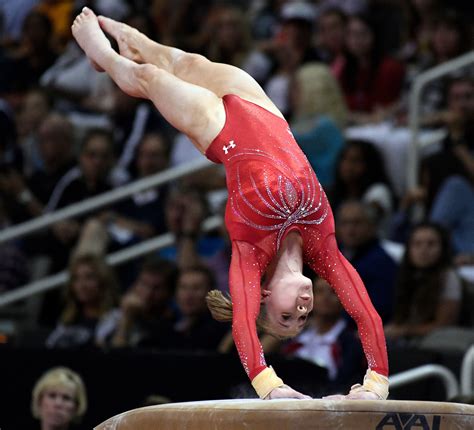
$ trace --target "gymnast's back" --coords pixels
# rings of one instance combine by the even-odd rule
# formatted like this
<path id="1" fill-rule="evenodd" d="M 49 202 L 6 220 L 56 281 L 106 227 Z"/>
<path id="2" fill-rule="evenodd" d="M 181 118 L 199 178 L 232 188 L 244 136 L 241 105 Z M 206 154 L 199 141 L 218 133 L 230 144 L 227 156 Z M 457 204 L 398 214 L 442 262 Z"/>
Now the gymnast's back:
<path id="1" fill-rule="evenodd" d="M 321 224 L 327 212 L 326 197 L 306 157 L 297 144 L 286 121 L 282 118 L 256 104 L 243 99 L 235 95 L 226 95 L 223 99 L 226 115 L 226 121 L 224 127 L 208 148 L 205 155 L 212 161 L 224 164 L 229 198 L 226 211 L 226 223 L 232 240 L 243 240 L 256 244 L 261 240 L 268 242 L 271 238 L 273 251 L 277 250 L 285 234 L 295 225 Z M 268 251 L 268 244 L 263 247 Z"/>

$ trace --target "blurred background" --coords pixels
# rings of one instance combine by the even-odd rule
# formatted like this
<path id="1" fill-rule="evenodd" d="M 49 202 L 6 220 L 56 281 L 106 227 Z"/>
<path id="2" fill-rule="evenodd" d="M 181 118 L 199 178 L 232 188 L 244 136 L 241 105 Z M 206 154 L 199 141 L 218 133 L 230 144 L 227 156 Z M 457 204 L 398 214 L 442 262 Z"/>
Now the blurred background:
<path id="1" fill-rule="evenodd" d="M 391 399 L 472 401 L 472 373 L 462 374 L 462 361 L 474 343 L 474 88 L 473 13 L 468 2 L 453 0 L 233 0 L 1 0 L 0 5 L 0 356 L 3 364 L 0 421 L 1 429 L 52 428 L 88 429 L 112 415 L 140 406 L 170 402 L 255 396 L 237 357 L 228 325 L 212 321 L 204 300 L 208 291 L 215 288 L 228 293 L 229 241 L 221 221 L 226 199 L 224 170 L 204 159 L 185 136 L 173 129 L 147 101 L 132 98 L 122 93 L 106 75 L 95 71 L 71 36 L 70 25 L 82 7 L 125 22 L 159 42 L 240 67 L 253 76 L 287 118 L 296 139 L 314 169 L 329 198 L 335 214 L 339 247 L 359 272 L 384 323 L 392 375 L 427 364 L 442 365 L 463 388 L 447 390 L 435 376 L 392 388 Z M 356 329 L 329 286 L 309 272 L 314 282 L 315 308 L 304 332 L 286 343 L 261 334 L 268 360 L 288 384 L 315 397 L 345 391 L 361 379 L 367 368 Z"/>

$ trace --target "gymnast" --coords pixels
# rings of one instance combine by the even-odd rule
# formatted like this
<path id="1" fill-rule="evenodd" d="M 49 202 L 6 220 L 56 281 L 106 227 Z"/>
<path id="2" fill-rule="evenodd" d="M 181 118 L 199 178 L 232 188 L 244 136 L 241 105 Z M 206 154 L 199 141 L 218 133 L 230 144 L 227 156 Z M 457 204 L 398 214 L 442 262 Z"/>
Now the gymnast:
<path id="1" fill-rule="evenodd" d="M 386 399 L 388 395 L 388 361 L 382 324 L 357 273 L 338 250 L 334 232 L 334 220 L 327 198 L 307 160 L 295 141 L 284 117 L 252 77 L 236 67 L 211 62 L 204 57 L 155 43 L 131 27 L 102 16 L 98 17 L 87 7 L 74 20 L 71 32 L 98 71 L 106 71 L 123 91 L 132 96 L 151 100 L 167 121 L 190 138 L 196 147 L 210 160 L 224 165 L 229 196 L 225 214 L 225 222 L 232 244 L 232 255 L 229 276 L 231 301 L 215 295 L 209 297 L 209 306 L 214 315 L 222 319 L 232 314 L 232 333 L 242 363 L 259 397 L 263 399 L 290 398 L 309 399 L 283 383 L 271 367 L 267 367 L 257 332 L 257 325 L 281 338 L 293 336 L 302 329 L 313 306 L 312 283 L 302 272 L 304 262 L 332 286 L 346 310 L 356 322 L 368 364 L 368 369 L 363 382 L 352 387 L 348 395 L 329 396 L 338 399 Z M 113 49 L 104 31 L 117 41 L 120 54 Z"/>

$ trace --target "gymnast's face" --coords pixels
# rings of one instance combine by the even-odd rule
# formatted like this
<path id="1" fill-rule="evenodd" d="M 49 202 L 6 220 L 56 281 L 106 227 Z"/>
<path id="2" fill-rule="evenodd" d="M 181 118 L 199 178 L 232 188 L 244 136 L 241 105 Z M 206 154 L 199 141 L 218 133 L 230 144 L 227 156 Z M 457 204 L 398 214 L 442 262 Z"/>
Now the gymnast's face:
<path id="1" fill-rule="evenodd" d="M 277 280 L 273 279 L 268 283 L 268 290 L 263 290 L 263 302 L 265 303 L 268 319 L 278 335 L 285 336 L 292 335 L 300 331 L 305 325 L 307 318 L 313 307 L 313 296 L 312 281 L 301 273 L 290 273 Z"/>

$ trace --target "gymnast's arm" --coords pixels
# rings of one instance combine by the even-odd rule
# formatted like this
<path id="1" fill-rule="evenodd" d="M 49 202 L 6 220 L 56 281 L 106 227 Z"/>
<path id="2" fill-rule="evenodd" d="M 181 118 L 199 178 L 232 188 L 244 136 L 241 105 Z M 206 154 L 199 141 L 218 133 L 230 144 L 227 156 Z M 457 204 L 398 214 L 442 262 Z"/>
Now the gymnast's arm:
<path id="1" fill-rule="evenodd" d="M 312 269 L 321 276 L 326 279 L 335 291 L 346 311 L 356 322 L 369 367 L 362 386 L 358 384 L 352 387 L 351 391 L 345 398 L 362 399 L 386 399 L 388 395 L 388 363 L 384 332 L 381 320 L 373 306 L 361 279 L 356 271 L 340 252 L 333 234 L 329 234 L 322 243 L 321 249 L 314 258 L 309 258 L 309 264 Z"/>
<path id="2" fill-rule="evenodd" d="M 232 256 L 229 276 L 230 290 L 233 307 L 232 335 L 243 366 L 259 396 L 263 399 L 286 398 L 309 398 L 285 385 L 271 367 L 267 367 L 263 353 L 263 349 L 258 337 L 256 323 L 260 311 L 261 295 L 261 289 L 260 282 L 262 273 L 258 261 L 256 248 L 247 242 L 239 241 L 232 241 Z"/>

